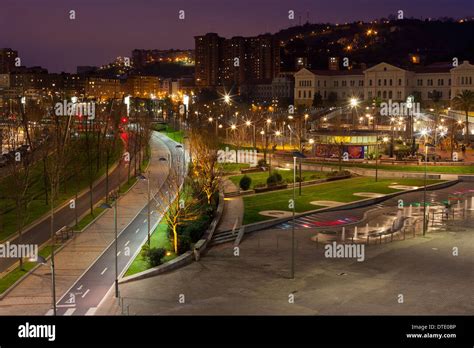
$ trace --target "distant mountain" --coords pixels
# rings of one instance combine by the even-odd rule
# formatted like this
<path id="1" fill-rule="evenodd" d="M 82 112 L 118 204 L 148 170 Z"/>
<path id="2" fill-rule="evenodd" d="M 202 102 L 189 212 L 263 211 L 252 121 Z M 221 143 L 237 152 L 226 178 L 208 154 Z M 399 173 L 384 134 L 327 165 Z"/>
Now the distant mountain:
<path id="1" fill-rule="evenodd" d="M 360 68 L 362 63 L 370 66 L 383 61 L 399 66 L 408 68 L 413 65 L 413 55 L 421 60 L 417 64 L 425 65 L 441 61 L 452 61 L 455 56 L 461 62 L 466 59 L 474 63 L 474 20 L 456 20 L 451 19 L 433 20 L 403 19 L 405 20 L 383 19 L 367 23 L 359 22 L 344 24 L 307 24 L 282 30 L 275 34 L 282 43 L 282 70 L 294 70 L 296 57 L 306 57 L 310 68 L 317 69 L 327 69 L 329 57 L 339 57 L 341 62 L 343 57 L 347 57 L 354 68 Z"/>

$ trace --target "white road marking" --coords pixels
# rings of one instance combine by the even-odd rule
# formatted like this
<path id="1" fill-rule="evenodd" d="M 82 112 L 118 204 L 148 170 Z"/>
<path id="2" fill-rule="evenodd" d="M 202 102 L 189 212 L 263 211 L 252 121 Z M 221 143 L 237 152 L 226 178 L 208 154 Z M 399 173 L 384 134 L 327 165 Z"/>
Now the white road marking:
<path id="1" fill-rule="evenodd" d="M 81 290 L 83 286 L 84 285 L 82 285 L 78 287 L 77 290 Z"/>
<path id="2" fill-rule="evenodd" d="M 137 234 L 140 230 L 139 228 L 138 228 L 135 233 Z"/>
<path id="3" fill-rule="evenodd" d="M 107 271 L 107 267 L 101 272 L 101 276 L 102 275 Z"/>
<path id="4" fill-rule="evenodd" d="M 125 245 L 124 244 L 125 248 L 130 242 L 131 241 L 127 241 Z"/>
<path id="5" fill-rule="evenodd" d="M 90 289 L 85 290 L 87 291 L 82 295 L 82 299 L 83 298 L 89 293 Z"/>
<path id="6" fill-rule="evenodd" d="M 67 309 L 64 315 L 67 316 L 71 316 L 76 310 L 76 308 L 70 308 L 68 309 Z"/>
<path id="7" fill-rule="evenodd" d="M 89 308 L 85 314 L 86 316 L 90 316 L 95 314 L 95 312 L 97 309 L 97 307 L 92 307 L 90 308 Z"/>
<path id="8" fill-rule="evenodd" d="M 121 252 L 120 250 L 117 254 L 117 258 L 121 253 Z"/>

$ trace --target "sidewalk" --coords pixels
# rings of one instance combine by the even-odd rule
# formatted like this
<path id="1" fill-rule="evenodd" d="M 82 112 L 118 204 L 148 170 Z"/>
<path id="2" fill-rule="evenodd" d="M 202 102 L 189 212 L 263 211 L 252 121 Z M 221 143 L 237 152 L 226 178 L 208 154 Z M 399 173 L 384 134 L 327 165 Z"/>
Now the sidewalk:
<path id="1" fill-rule="evenodd" d="M 114 239 L 114 212 L 110 208 L 83 232 L 79 234 L 55 255 L 56 277 L 56 301 L 73 285 L 76 280 L 99 256 Z M 46 265 L 42 265 L 29 275 L 0 302 L 0 315 L 45 315 L 52 306 L 51 289 L 51 277 L 50 262 Z M 119 233 L 139 212 L 145 206 L 147 197 L 147 182 L 140 179 L 129 192 L 121 197 L 118 203 L 118 229 Z M 168 172 L 168 166 L 159 165 L 159 157 L 167 157 L 168 149 L 159 139 L 158 135 L 154 133 L 151 140 L 151 159 L 149 169 L 151 173 L 151 187 L 155 187 L 163 181 Z"/>
<path id="2" fill-rule="evenodd" d="M 244 211 L 244 207 L 243 198 L 240 196 L 225 198 L 223 214 L 221 218 L 220 222 L 216 230 L 216 235 L 220 232 L 234 229 L 237 230 L 241 227 L 243 219 Z M 229 179 L 224 179 L 223 186 L 224 192 L 233 192 L 238 191 L 238 187 L 232 183 Z"/>

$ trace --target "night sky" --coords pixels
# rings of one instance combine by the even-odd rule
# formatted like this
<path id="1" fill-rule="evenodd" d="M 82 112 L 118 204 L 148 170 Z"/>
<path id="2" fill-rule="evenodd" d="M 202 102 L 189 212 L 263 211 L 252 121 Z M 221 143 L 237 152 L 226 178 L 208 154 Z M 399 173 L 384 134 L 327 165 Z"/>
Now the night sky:
<path id="1" fill-rule="evenodd" d="M 340 23 L 361 20 L 365 21 L 388 16 L 402 9 L 407 17 L 424 18 L 446 16 L 457 18 L 474 15 L 474 0 L 469 0 L 0 0 L 0 47 L 9 47 L 19 51 L 23 66 L 43 66 L 53 72 L 67 71 L 74 73 L 77 65 L 101 65 L 111 61 L 117 56 L 129 56 L 133 48 L 194 48 L 193 36 L 212 31 L 226 37 L 237 35 L 249 36 L 267 32 L 273 32 L 299 24 L 299 15 L 304 24 L 309 13 L 309 22 L 325 22 Z M 288 20 L 289 9 L 296 11 L 295 21 Z M 178 20 L 178 12 L 185 9 L 186 20 Z M 69 10 L 76 10 L 76 20 L 69 20 Z"/>

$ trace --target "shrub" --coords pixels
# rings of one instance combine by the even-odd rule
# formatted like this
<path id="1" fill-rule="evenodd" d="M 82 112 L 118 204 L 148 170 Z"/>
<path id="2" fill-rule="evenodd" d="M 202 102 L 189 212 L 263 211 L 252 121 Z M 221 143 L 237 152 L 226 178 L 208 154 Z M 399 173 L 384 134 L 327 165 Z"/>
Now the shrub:
<path id="1" fill-rule="evenodd" d="M 266 167 L 267 165 L 265 159 L 260 159 L 257 163 L 257 167 Z"/>
<path id="2" fill-rule="evenodd" d="M 301 179 L 299 176 L 296 176 L 296 182 L 301 182 L 299 181 L 304 182 L 305 178 L 304 175 Z"/>
<path id="3" fill-rule="evenodd" d="M 146 260 L 150 267 L 155 267 L 162 264 L 162 259 L 166 254 L 166 250 L 162 248 L 150 248 L 146 243 L 142 248 L 141 254 L 144 259 Z"/>
<path id="4" fill-rule="evenodd" d="M 347 170 L 343 170 L 339 171 L 333 171 L 327 174 L 327 177 L 331 178 L 332 177 L 338 177 L 351 175 L 351 173 Z"/>
<path id="5" fill-rule="evenodd" d="M 242 190 L 244 190 L 244 191 L 249 189 L 251 185 L 252 180 L 249 176 L 245 175 L 240 179 L 239 185 Z"/>
<path id="6" fill-rule="evenodd" d="M 277 172 L 273 172 L 267 179 L 267 186 L 271 187 L 279 184 L 282 183 L 283 180 L 281 174 L 280 174 Z"/>

